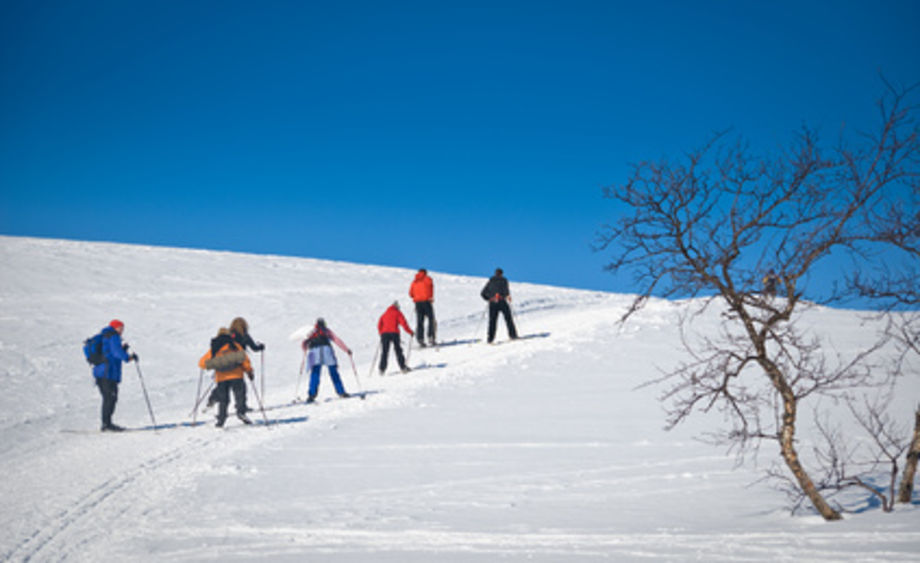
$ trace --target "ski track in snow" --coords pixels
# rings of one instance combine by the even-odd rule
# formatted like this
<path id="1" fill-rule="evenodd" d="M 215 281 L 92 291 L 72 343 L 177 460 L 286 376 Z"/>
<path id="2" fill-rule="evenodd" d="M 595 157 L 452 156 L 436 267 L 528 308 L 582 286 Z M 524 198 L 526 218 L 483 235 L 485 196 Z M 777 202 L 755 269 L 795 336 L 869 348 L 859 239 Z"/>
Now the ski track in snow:
<path id="1" fill-rule="evenodd" d="M 336 560 L 336 554 L 358 555 L 378 561 L 396 561 L 411 554 L 437 558 L 445 561 L 488 560 L 494 557 L 522 556 L 528 560 L 550 561 L 567 560 L 686 560 L 689 553 L 693 559 L 711 561 L 763 561 L 769 559 L 792 561 L 839 561 L 865 549 L 865 538 L 860 534 L 757 533 L 704 535 L 673 533 L 635 534 L 520 533 L 508 534 L 437 532 L 421 530 L 403 530 L 396 532 L 382 532 L 329 529 L 276 528 L 267 532 L 260 528 L 235 527 L 224 530 L 226 535 L 207 539 L 217 546 L 223 538 L 232 543 L 234 554 L 229 559 L 250 560 L 262 558 L 293 561 L 307 553 L 319 553 L 326 560 Z M 920 532 L 881 534 L 873 538 L 882 544 L 909 548 L 920 540 Z M 916 561 L 915 557 L 894 551 L 878 553 L 876 558 L 867 558 L 862 561 Z M 206 554 L 199 549 L 190 549 L 169 553 L 175 560 L 198 560 Z"/>
<path id="2" fill-rule="evenodd" d="M 651 419 L 659 428 L 664 416 L 641 405 L 655 393 L 632 395 L 634 387 L 677 358 L 673 336 L 675 305 L 653 301 L 630 325 L 617 325 L 629 297 L 512 283 L 521 341 L 487 346 L 481 302 L 447 303 L 451 291 L 476 293 L 484 280 L 438 275 L 439 335 L 447 346 L 410 351 L 415 373 L 371 377 L 376 315 L 408 286 L 410 271 L 307 260 L 0 237 L 0 255 L 11 268 L 1 277 L 0 353 L 13 386 L 0 418 L 4 509 L 0 518 L 0 557 L 9 561 L 200 560 L 453 561 L 705 560 L 710 561 L 917 561 L 920 533 L 889 518 L 824 526 L 811 517 L 788 518 L 774 492 L 755 497 L 773 504 L 761 512 L 734 499 L 759 473 L 738 471 L 724 453 L 692 442 L 692 432 L 663 438 L 640 423 Z M 256 336 L 269 343 L 267 417 L 277 424 L 243 428 L 232 416 L 225 431 L 213 429 L 210 414 L 198 416 L 204 425 L 116 435 L 60 432 L 95 427 L 99 399 L 80 364 L 77 335 L 88 336 L 86 317 L 99 319 L 93 308 L 130 303 L 127 339 L 143 350 L 144 370 L 161 426 L 187 421 L 189 393 L 198 381 L 189 371 L 220 321 L 244 312 Z M 324 373 L 318 405 L 288 404 L 300 352 L 292 343 L 320 312 L 357 352 L 357 375 L 345 361 L 340 366 L 346 387 L 355 392 L 359 376 L 367 400 L 327 401 L 331 385 Z M 116 419 L 145 420 L 131 364 L 126 364 Z M 322 491 L 290 480 L 314 468 L 365 480 Z M 594 388 L 578 389 L 581 381 L 616 393 L 617 433 L 599 423 L 613 406 L 594 398 Z M 125 260 L 146 259 L 104 295 L 95 295 L 94 277 L 119 275 Z M 202 266 L 245 272 L 241 290 L 196 273 Z M 241 507 L 233 503 L 235 489 L 251 495 L 273 477 L 280 479 L 264 492 L 274 500 Z M 661 502 L 678 497 L 700 505 L 678 505 L 677 515 L 655 516 Z M 704 511 L 711 496 L 738 513 L 713 516 Z M 87 255 L 96 256 L 101 245 L 110 252 L 88 273 L 81 273 Z M 57 293 L 57 278 L 73 280 L 69 299 Z M 697 508 L 718 524 L 696 530 Z M 391 476 L 374 480 L 364 474 L 366 464 Z M 349 279 L 349 285 L 314 283 L 328 276 Z M 630 509 L 627 519 L 609 515 L 616 504 Z M 212 305 L 231 296 L 242 303 L 221 309 Z M 262 419 L 250 390 L 251 418 Z M 755 533 L 735 521 L 773 529 Z M 407 436 L 418 422 L 436 422 Z M 218 320 L 200 318 L 216 307 Z M 193 513 L 198 502 L 207 507 L 206 513 Z M 534 429 L 514 426 L 530 419 Z M 859 328 L 842 336 L 859 339 Z M 60 318 L 56 331 L 44 327 Z M 74 369 L 82 375 L 60 377 Z"/>
<path id="3" fill-rule="evenodd" d="M 81 544 L 102 540 L 104 532 L 86 535 L 87 529 L 117 526 L 118 507 L 134 504 L 138 499 L 131 498 L 140 490 L 147 489 L 169 465 L 180 465 L 186 461 L 195 466 L 208 445 L 214 446 L 221 438 L 213 435 L 208 439 L 197 439 L 173 449 L 168 449 L 154 457 L 143 459 L 137 466 L 125 470 L 124 474 L 109 479 L 95 487 L 49 520 L 44 522 L 22 542 L 6 555 L 7 559 L 29 560 L 53 555 L 54 559 L 79 556 Z M 531 354 L 523 342 L 514 344 L 520 349 L 510 347 L 499 350 L 497 346 L 476 350 L 477 361 L 452 360 L 451 365 L 457 370 L 468 373 L 465 364 L 479 363 L 483 356 L 491 358 L 501 357 L 506 361 Z M 255 435 L 247 436 L 245 447 L 253 447 L 259 442 L 272 440 L 272 436 L 258 434 L 261 428 L 236 428 Z M 341 416 L 355 415 L 351 409 L 340 408 L 329 417 L 315 416 L 318 423 L 330 422 Z M 86 440 L 131 439 L 136 433 L 121 434 L 113 436 L 92 433 Z M 472 447 L 499 447 L 538 448 L 546 445 L 524 443 L 520 444 L 479 444 Z M 303 409 L 304 405 L 281 405 L 277 407 L 292 410 Z M 183 428 L 182 432 L 208 431 L 204 429 Z M 401 495 L 412 491 L 400 489 L 389 493 Z M 161 434 L 165 439 L 172 430 L 162 430 Z M 455 356 L 469 355 L 471 351 L 465 351 Z M 469 483 L 456 483 L 451 486 L 462 486 Z M 109 505 L 115 505 L 114 517 Z M 173 469 L 171 475 L 184 469 Z M 425 387 L 423 382 L 412 387 Z M 71 528 L 78 528 L 80 532 L 71 532 Z M 252 416 L 259 416 L 259 411 L 255 410 Z M 450 377 L 450 373 L 445 373 L 441 378 Z M 425 353 L 440 352 L 426 349 Z M 570 444 L 562 447 L 578 447 Z M 422 545 L 431 542 L 418 542 Z M 458 446 L 448 445 L 451 449 Z"/>
<path id="4" fill-rule="evenodd" d="M 188 453 L 179 448 L 146 460 L 139 466 L 128 471 L 123 475 L 109 479 L 94 488 L 43 525 L 41 529 L 37 530 L 11 552 L 6 558 L 20 558 L 24 560 L 30 560 L 41 554 L 43 549 L 54 541 L 60 542 L 60 538 L 66 534 L 70 527 L 97 516 L 97 510 L 112 497 L 131 486 L 142 486 L 139 481 L 164 468 L 169 464 L 180 460 Z M 93 536 L 80 538 L 73 546 L 56 554 L 57 557 L 65 557 Z"/>
<path id="5" fill-rule="evenodd" d="M 167 448 L 155 456 L 141 459 L 136 466 L 122 469 L 122 473 L 112 477 L 93 487 L 58 513 L 45 520 L 23 540 L 5 555 L 6 559 L 65 559 L 79 556 L 81 547 L 89 543 L 103 540 L 106 528 L 117 525 L 119 508 L 135 504 L 138 491 L 147 489 L 165 473 L 172 475 L 188 471 L 188 468 L 172 468 L 166 472 L 167 466 L 180 466 L 185 462 L 195 467 L 208 446 L 226 448 L 223 437 L 213 435 L 207 438 L 183 442 L 177 448 Z M 417 358 L 423 354 L 434 354 L 438 362 L 433 367 L 443 367 L 446 371 L 432 380 L 436 384 L 453 377 L 455 372 L 472 375 L 471 365 L 481 364 L 484 358 L 502 358 L 506 361 L 531 354 L 530 348 L 536 346 L 545 347 L 547 342 L 530 344 L 525 337 L 513 347 L 500 348 L 470 341 L 469 345 L 456 345 L 460 352 L 451 354 L 450 347 L 412 351 L 409 364 L 423 368 L 428 367 L 427 360 L 418 365 Z M 316 410 L 309 411 L 318 423 L 333 424 L 339 417 L 356 415 L 355 409 L 343 404 L 324 416 L 317 414 Z M 257 427 L 243 429 L 247 434 L 245 442 L 236 444 L 234 449 L 251 448 L 262 442 L 271 440 L 274 436 L 258 434 L 263 430 Z M 139 434 L 104 435 L 91 432 L 80 437 L 85 441 L 114 440 L 129 440 Z M 424 381 L 399 382 L 409 387 L 414 394 L 427 385 Z M 284 409 L 292 411 L 301 411 L 304 405 L 269 405 L 270 410 Z M 548 300 L 542 299 L 533 311 L 552 311 L 556 308 L 548 305 Z M 447 320 L 438 326 L 460 326 L 467 330 L 469 326 Z M 406 403 L 403 398 L 380 407 L 392 408 Z M 178 430 L 168 429 L 159 433 L 165 440 Z M 183 428 L 177 432 L 208 432 L 200 428 Z M 361 411 L 373 410 L 374 399 L 371 398 Z M 25 449 L 27 456 L 40 455 L 40 451 Z M 534 447 L 533 444 L 511 444 L 507 447 Z M 523 317 L 529 313 L 524 306 L 517 314 Z M 257 406 L 251 415 L 260 423 Z M 558 308 L 571 309 L 575 304 L 562 304 Z M 125 379 L 129 376 L 130 365 L 125 365 Z M 475 361 L 462 359 L 475 354 Z M 35 418 L 24 422 L 28 425 L 36 423 Z M 271 416 L 269 422 L 278 422 L 278 417 Z M 307 421 L 308 417 L 297 417 L 294 419 Z M 359 373 L 364 370 L 367 366 L 359 366 Z M 476 320 L 476 314 L 466 317 Z M 60 448 L 60 442 L 51 445 Z M 42 419 L 51 419 L 53 414 Z M 449 357 L 449 363 L 443 360 Z"/>

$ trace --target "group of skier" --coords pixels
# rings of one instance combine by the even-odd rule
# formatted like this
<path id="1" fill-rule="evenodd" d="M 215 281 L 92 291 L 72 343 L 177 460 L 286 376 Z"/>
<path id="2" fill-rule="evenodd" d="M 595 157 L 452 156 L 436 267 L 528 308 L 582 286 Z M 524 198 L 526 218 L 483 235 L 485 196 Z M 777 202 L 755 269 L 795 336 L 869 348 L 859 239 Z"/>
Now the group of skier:
<path id="1" fill-rule="evenodd" d="M 221 328 L 210 343 L 210 348 L 198 361 L 200 369 L 213 369 L 216 385 L 208 400 L 209 406 L 218 403 L 218 409 L 216 427 L 222 427 L 226 421 L 230 395 L 233 394 L 237 417 L 247 425 L 253 422 L 248 418 L 247 393 L 244 377 L 254 380 L 254 371 L 246 352 L 246 348 L 260 352 L 265 349 L 265 345 L 254 341 L 248 332 L 248 323 L 241 317 L 237 317 L 231 323 L 230 328 Z"/>
<path id="2" fill-rule="evenodd" d="M 248 415 L 246 377 L 252 381 L 255 375 L 253 367 L 246 353 L 247 348 L 261 353 L 266 347 L 249 336 L 248 323 L 241 317 L 236 317 L 227 328 L 221 328 L 211 341 L 209 350 L 199 359 L 198 365 L 203 370 L 213 370 L 215 386 L 208 399 L 208 406 L 217 405 L 216 427 L 223 427 L 227 419 L 230 396 L 233 394 L 237 417 L 245 424 L 253 424 Z M 396 300 L 379 318 L 380 356 L 378 367 L 381 376 L 387 372 L 389 349 L 393 348 L 400 370 L 404 373 L 410 372 L 401 345 L 400 328 L 416 339 L 420 347 L 437 345 L 437 324 L 434 313 L 434 284 L 426 269 L 420 269 L 410 286 L 409 295 L 415 304 L 416 330 L 412 331 Z M 120 320 L 114 320 L 94 338 L 88 340 L 83 349 L 93 366 L 93 374 L 102 398 L 102 431 L 124 431 L 123 427 L 113 423 L 112 418 L 117 400 L 123 362 L 138 361 L 137 354 L 130 353 L 128 345 L 120 342 L 126 326 Z M 332 345 L 334 344 L 347 354 L 354 368 L 353 351 L 329 328 L 323 318 L 318 318 L 310 332 L 301 343 L 306 367 L 310 374 L 307 403 L 313 403 L 317 396 L 322 367 L 326 366 L 337 395 L 344 398 L 351 396 L 345 389 L 338 370 L 338 364 Z M 517 334 L 509 304 L 511 299 L 508 281 L 499 267 L 481 291 L 482 298 L 488 302 L 489 319 L 487 341 L 491 344 L 494 340 L 498 315 L 502 312 L 510 339 L 517 339 Z M 96 341 L 95 360 L 91 341 Z"/>

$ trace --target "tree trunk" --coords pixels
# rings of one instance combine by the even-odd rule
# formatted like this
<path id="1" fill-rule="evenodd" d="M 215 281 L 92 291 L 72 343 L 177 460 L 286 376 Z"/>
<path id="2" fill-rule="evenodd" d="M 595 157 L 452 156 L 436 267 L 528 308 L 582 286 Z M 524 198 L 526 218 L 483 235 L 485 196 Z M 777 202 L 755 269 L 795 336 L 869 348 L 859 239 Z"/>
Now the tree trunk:
<path id="1" fill-rule="evenodd" d="M 815 508 L 826 521 L 834 521 L 842 519 L 841 514 L 829 505 L 815 486 L 812 480 L 806 472 L 801 463 L 794 444 L 797 402 L 795 397 L 789 388 L 781 389 L 784 407 L 784 413 L 782 419 L 781 437 L 780 442 L 782 455 L 788 467 L 798 483 L 801 490 L 812 503 Z"/>
<path id="2" fill-rule="evenodd" d="M 911 502 L 914 486 L 914 480 L 920 455 L 920 408 L 918 408 L 915 417 L 915 425 L 912 442 L 907 454 L 907 459 L 902 478 L 897 499 L 899 503 L 907 503 Z"/>

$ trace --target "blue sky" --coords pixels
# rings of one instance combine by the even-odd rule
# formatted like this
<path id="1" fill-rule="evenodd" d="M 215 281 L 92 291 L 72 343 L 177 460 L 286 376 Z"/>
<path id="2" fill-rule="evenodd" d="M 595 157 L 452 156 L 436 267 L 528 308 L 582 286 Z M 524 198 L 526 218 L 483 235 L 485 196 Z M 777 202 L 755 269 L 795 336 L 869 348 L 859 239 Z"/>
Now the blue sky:
<path id="1" fill-rule="evenodd" d="M 885 90 L 878 74 L 904 84 L 920 81 L 920 1 L 887 1 L 443 2 L 33 1 L 0 2 L 0 228 L 1 234 L 126 242 L 315 257 L 485 276 L 501 265 L 510 279 L 610 291 L 633 291 L 630 278 L 602 272 L 606 257 L 590 250 L 597 231 L 613 214 L 613 202 L 602 198 L 602 187 L 625 181 L 631 162 L 678 154 L 701 145 L 713 131 L 731 128 L 760 150 L 786 143 L 804 122 L 821 129 L 826 139 L 876 123 L 875 102 Z"/>

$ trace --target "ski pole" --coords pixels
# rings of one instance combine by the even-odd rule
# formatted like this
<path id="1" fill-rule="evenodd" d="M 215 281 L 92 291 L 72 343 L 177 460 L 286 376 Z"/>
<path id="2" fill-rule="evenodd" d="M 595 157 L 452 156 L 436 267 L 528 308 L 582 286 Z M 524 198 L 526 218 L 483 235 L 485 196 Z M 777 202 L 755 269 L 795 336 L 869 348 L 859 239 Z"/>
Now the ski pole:
<path id="1" fill-rule="evenodd" d="M 197 414 L 197 408 L 200 403 L 201 390 L 204 370 L 202 368 L 200 371 L 197 390 L 196 393 L 196 400 L 194 404 L 192 413 L 193 415 L 193 426 L 196 422 Z"/>
<path id="2" fill-rule="evenodd" d="M 489 310 L 489 304 L 487 304 L 479 323 L 477 326 L 476 332 L 470 342 L 470 347 L 476 341 L 478 340 L 478 335 L 479 335 L 484 324 Z"/>
<path id="3" fill-rule="evenodd" d="M 363 388 L 360 382 L 353 356 L 350 352 L 348 355 L 353 369 L 353 371 L 359 391 L 363 394 Z"/>
<path id="4" fill-rule="evenodd" d="M 378 346 L 375 353 L 374 358 L 370 366 L 369 375 L 368 373 L 368 378 L 370 378 L 373 372 L 374 368 L 376 364 L 381 351 L 382 343 L 378 341 Z"/>
<path id="5" fill-rule="evenodd" d="M 515 331 L 518 336 L 522 334 L 520 325 L 518 321 L 517 315 L 515 314 L 514 307 L 509 299 L 508 305 L 512 322 L 515 327 Z M 510 333 L 509 336 L 510 338 Z"/>
<path id="6" fill-rule="evenodd" d="M 135 364 L 145 399 L 147 406 L 153 425 L 153 429 L 156 430 L 157 426 L 152 408 L 141 371 L 139 366 L 139 362 L 135 357 Z"/>
<path id="7" fill-rule="evenodd" d="M 205 400 L 205 396 L 209 398 L 215 388 L 216 382 L 212 376 L 209 384 L 196 403 L 195 407 L 196 411 Z M 210 407 L 210 403 L 204 408 L 206 409 Z"/>
<path id="8" fill-rule="evenodd" d="M 213 379 L 212 379 L 209 385 L 206 389 L 204 393 L 200 396 L 194 406 L 193 411 L 188 415 L 193 416 L 194 421 L 197 415 L 197 410 L 205 397 L 210 395 L 210 393 L 213 388 L 215 383 Z"/>
<path id="9" fill-rule="evenodd" d="M 269 426 L 269 422 L 266 415 L 263 403 L 259 395 L 258 389 L 253 379 L 249 379 L 252 388 L 264 420 L 267 428 Z"/>
<path id="10" fill-rule="evenodd" d="M 301 365 L 299 369 L 299 373 L 296 386 L 295 387 L 294 401 L 296 402 L 299 398 L 299 388 L 302 377 L 304 373 L 307 355 L 307 351 L 305 349 Z"/>
<path id="11" fill-rule="evenodd" d="M 264 364 L 265 366 L 264 355 L 264 348 L 260 353 L 260 366 L 261 388 L 261 393 L 262 397 L 265 397 L 265 369 Z"/>

